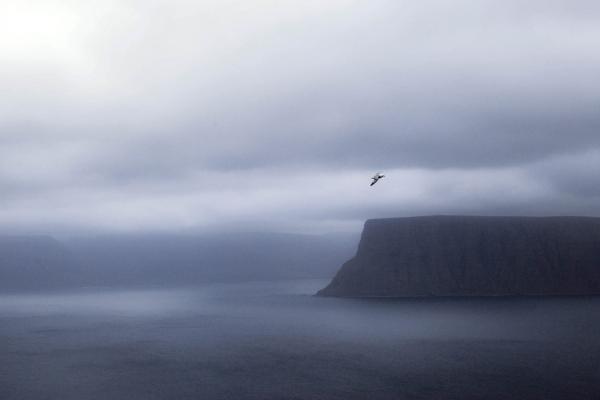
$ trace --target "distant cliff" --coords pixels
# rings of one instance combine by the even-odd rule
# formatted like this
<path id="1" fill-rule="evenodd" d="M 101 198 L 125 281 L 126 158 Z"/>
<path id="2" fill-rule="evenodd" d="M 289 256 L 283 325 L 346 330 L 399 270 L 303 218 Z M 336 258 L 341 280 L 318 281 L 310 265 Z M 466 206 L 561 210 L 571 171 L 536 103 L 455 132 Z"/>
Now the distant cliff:
<path id="1" fill-rule="evenodd" d="M 428 216 L 418 217 L 368 220 L 365 224 L 356 256 L 344 264 L 330 284 L 317 294 L 327 296 L 369 297 L 374 296 L 451 296 L 492 295 L 600 294 L 600 218 L 582 217 L 480 217 L 458 216 Z"/>
<path id="2" fill-rule="evenodd" d="M 331 277 L 340 263 L 351 255 L 358 240 L 357 235 L 336 234 L 330 235 L 306 235 L 271 233 L 231 233 L 196 235 L 156 234 L 89 236 L 66 238 L 61 242 L 47 236 L 0 236 L 0 292 L 27 290 L 38 290 L 72 288 L 91 286 L 125 287 L 194 285 L 210 282 L 233 282 L 258 280 L 298 279 Z"/>
<path id="3" fill-rule="evenodd" d="M 59 241 L 47 236 L 0 236 L 0 290 L 36 289 L 45 288 L 59 288 L 72 286 L 78 282 L 76 276 L 79 269 L 70 252 Z"/>
<path id="4" fill-rule="evenodd" d="M 166 234 L 112 235 L 103 237 L 73 238 L 66 241 L 67 247 L 82 266 L 87 285 L 175 285 L 217 282 L 331 277 L 342 262 L 354 251 L 358 238 L 354 235 L 306 235 L 271 233 L 230 233 L 224 234 L 189 235 Z"/>

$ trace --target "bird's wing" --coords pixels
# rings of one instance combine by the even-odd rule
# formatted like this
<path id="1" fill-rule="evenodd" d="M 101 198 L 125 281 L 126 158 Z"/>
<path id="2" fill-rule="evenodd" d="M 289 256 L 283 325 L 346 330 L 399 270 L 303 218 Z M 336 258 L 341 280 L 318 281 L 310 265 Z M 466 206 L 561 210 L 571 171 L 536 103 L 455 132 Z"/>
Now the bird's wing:
<path id="1" fill-rule="evenodd" d="M 372 186 L 376 183 L 377 183 L 378 179 L 372 178 L 373 180 L 373 182 L 369 185 Z"/>

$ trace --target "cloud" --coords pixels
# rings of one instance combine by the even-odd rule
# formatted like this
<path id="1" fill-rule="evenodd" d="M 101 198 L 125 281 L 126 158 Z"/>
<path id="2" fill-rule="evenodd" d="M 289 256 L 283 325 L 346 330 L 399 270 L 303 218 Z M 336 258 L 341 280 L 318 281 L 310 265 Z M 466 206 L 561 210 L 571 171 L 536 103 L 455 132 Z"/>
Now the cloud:
<path id="1" fill-rule="evenodd" d="M 599 187 L 592 171 L 598 168 L 600 82 L 596 77 L 600 61 L 600 6 L 591 1 L 454 1 L 269 1 L 130 1 L 101 2 L 9 1 L 0 5 L 0 154 L 1 225 L 8 229 L 86 230 L 199 229 L 271 229 L 312 231 L 355 229 L 367 217 L 433 213 L 535 213 L 600 214 L 593 201 Z M 373 192 L 363 187 L 369 176 L 383 168 L 389 177 Z"/>

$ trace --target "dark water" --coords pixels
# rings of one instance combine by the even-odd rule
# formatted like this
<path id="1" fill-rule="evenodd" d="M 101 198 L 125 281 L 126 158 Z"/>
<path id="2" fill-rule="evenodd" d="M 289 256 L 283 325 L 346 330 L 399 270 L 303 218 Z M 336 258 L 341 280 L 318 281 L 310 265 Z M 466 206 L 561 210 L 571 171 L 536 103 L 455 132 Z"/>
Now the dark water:
<path id="1" fill-rule="evenodd" d="M 271 283 L 227 284 L 175 290 L 90 290 L 42 295 L 0 295 L 0 399 L 37 399 L 376 399 L 600 399 L 600 298 L 458 299 L 380 301 L 321 298 L 309 296 L 327 282 L 315 280 Z"/>

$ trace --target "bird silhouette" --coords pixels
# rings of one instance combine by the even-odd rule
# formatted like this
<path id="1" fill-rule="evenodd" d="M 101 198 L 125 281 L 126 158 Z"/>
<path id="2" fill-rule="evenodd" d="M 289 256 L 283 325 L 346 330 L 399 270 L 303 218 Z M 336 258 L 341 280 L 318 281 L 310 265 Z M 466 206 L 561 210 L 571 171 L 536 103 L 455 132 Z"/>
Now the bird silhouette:
<path id="1" fill-rule="evenodd" d="M 382 178 L 386 176 L 384 175 L 379 172 L 378 171 L 371 179 L 373 180 L 370 186 L 372 186 L 376 183 Z"/>

